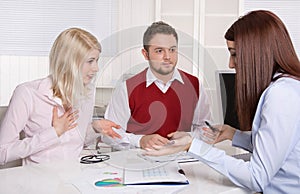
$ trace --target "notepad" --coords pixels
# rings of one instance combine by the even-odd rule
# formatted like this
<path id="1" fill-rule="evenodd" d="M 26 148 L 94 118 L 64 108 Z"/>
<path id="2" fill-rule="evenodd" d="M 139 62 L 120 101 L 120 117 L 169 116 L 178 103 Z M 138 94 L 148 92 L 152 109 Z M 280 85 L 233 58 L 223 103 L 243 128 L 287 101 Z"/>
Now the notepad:
<path id="1" fill-rule="evenodd" d="M 125 170 L 124 175 L 124 184 L 129 185 L 176 185 L 189 184 L 188 180 L 187 179 L 184 174 L 180 173 L 179 172 L 179 166 L 177 162 L 169 162 L 171 163 L 166 163 L 156 167 L 140 170 Z"/>

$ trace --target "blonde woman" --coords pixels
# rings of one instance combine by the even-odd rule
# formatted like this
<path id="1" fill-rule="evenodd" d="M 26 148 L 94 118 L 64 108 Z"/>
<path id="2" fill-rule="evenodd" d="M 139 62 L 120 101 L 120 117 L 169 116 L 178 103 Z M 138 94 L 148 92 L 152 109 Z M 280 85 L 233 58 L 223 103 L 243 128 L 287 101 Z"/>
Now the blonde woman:
<path id="1" fill-rule="evenodd" d="M 96 38 L 87 31 L 77 28 L 71 28 L 64 31 L 58 36 L 53 45 L 50 54 L 50 75 L 44 78 L 24 83 L 17 86 L 10 101 L 6 114 L 1 124 L 0 131 L 0 165 L 13 160 L 23 159 L 23 164 L 42 163 L 51 161 L 77 159 L 89 135 L 95 135 L 93 127 L 98 131 L 108 131 L 113 138 L 119 136 L 113 133 L 112 127 L 119 128 L 116 124 L 107 120 L 99 120 L 92 124 L 92 116 L 95 98 L 95 89 L 94 80 L 99 69 L 98 65 L 98 61 L 101 50 L 100 44 Z M 26 137 L 20 141 L 19 134 L 22 130 Z"/>

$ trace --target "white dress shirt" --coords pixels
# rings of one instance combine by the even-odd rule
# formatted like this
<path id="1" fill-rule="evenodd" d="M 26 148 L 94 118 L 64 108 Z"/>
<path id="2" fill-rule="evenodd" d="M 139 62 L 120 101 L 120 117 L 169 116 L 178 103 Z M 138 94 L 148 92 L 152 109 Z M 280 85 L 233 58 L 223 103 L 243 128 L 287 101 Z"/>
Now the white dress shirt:
<path id="1" fill-rule="evenodd" d="M 105 113 L 105 118 L 115 122 L 120 125 L 121 125 L 121 129 L 115 131 L 119 133 L 123 138 L 120 140 L 107 137 L 103 137 L 103 142 L 110 144 L 129 143 L 133 146 L 140 147 L 140 140 L 143 135 L 136 135 L 132 133 L 126 133 L 127 123 L 131 115 L 130 110 L 128 97 L 127 90 L 126 81 L 123 81 L 120 86 L 116 87 Z M 206 120 L 211 120 L 211 112 L 208 97 L 200 82 L 199 87 L 200 87 L 199 92 L 199 98 L 194 114 L 193 123 L 198 123 L 196 124 L 202 123 Z M 150 86 L 154 82 L 159 89 L 165 94 L 169 88 L 174 80 L 178 80 L 179 82 L 184 83 L 178 69 L 175 68 L 173 75 L 170 81 L 165 84 L 160 80 L 156 78 L 149 68 L 146 73 L 146 87 Z"/>
<path id="2" fill-rule="evenodd" d="M 299 193 L 300 189 L 300 102 L 300 81 L 290 78 L 280 78 L 269 86 L 263 93 L 258 104 L 252 127 L 252 135 L 250 139 L 248 133 L 242 133 L 238 131 L 234 136 L 233 143 L 249 150 L 253 149 L 253 154 L 248 162 L 226 155 L 225 152 L 216 148 L 212 148 L 206 152 L 200 153 L 201 147 L 206 145 L 198 139 L 194 139 L 190 148 L 189 153 L 226 176 L 234 183 L 239 186 L 247 188 L 253 191 L 276 194 L 277 193 L 285 193 L 294 194 Z M 247 142 L 240 141 L 240 143 L 235 140 L 242 139 Z"/>

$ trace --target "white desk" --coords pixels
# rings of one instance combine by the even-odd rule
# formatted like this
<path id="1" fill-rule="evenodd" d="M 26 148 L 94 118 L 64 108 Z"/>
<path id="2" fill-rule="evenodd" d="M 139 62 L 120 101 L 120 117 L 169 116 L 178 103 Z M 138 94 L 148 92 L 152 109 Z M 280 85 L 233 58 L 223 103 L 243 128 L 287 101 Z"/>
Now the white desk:
<path id="1" fill-rule="evenodd" d="M 48 193 L 55 194 L 71 194 L 82 193 L 69 181 L 73 179 L 78 179 L 84 169 L 92 167 L 90 164 L 82 164 L 72 161 L 74 162 L 65 162 L 46 164 L 33 165 L 4 169 L 0 170 L 0 193 L 7 194 L 13 193 L 20 194 L 18 193 L 27 194 L 44 194 Z M 176 191 L 176 193 L 184 194 L 201 193 L 210 193 L 208 194 L 219 193 L 227 194 L 231 193 L 235 194 L 252 193 L 236 186 L 225 177 L 204 164 L 199 162 L 191 162 L 189 163 L 182 163 L 180 165 L 185 172 L 190 184 Z M 132 159 L 129 153 L 134 153 L 132 152 L 123 153 L 121 152 L 112 152 L 111 158 L 108 162 L 118 165 L 128 162 L 128 159 Z M 157 192 L 154 185 L 152 188 L 146 188 L 141 191 L 129 190 L 129 192 L 127 187 L 123 187 L 122 193 L 173 193 L 174 191 Z M 103 167 L 108 164 L 103 163 L 96 164 L 93 164 L 93 167 Z M 105 193 L 116 193 L 110 188 L 105 188 Z"/>

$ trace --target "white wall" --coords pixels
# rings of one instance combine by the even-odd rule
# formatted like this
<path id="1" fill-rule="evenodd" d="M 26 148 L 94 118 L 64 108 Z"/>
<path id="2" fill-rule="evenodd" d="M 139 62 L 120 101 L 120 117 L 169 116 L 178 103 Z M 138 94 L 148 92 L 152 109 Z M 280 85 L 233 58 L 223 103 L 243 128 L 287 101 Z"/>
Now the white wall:
<path id="1" fill-rule="evenodd" d="M 13 91 L 17 85 L 23 82 L 34 79 L 40 78 L 48 74 L 48 58 L 39 56 L 8 56 L 2 55 L 0 58 L 0 106 L 4 106 L 8 105 L 11 96 Z"/>

